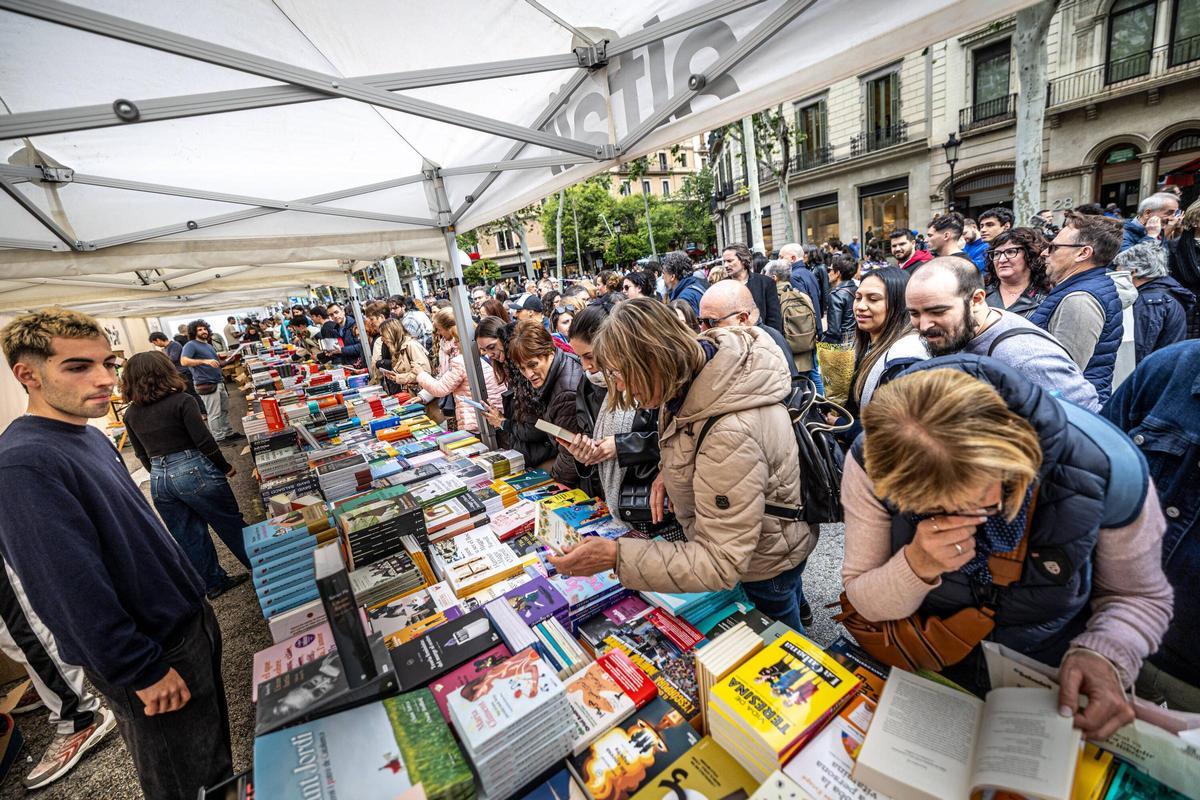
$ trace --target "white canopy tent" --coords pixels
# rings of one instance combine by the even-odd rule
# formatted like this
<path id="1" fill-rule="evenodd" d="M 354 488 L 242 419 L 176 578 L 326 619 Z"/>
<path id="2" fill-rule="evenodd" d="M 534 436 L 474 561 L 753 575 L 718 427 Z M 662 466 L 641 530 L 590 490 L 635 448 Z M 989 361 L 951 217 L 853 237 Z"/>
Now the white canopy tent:
<path id="1" fill-rule="evenodd" d="M 771 0 L 647 0 L 606 4 L 587 0 L 169 0 L 92 0 L 84 7 L 51 0 L 0 0 L 0 310 L 17 310 L 58 302 L 80 307 L 107 302 L 112 313 L 142 316 L 193 295 L 218 305 L 217 293 L 295 287 L 324 281 L 330 260 L 371 260 L 398 254 L 447 260 L 451 286 L 462 277 L 453 232 L 471 229 L 620 163 L 901 58 L 915 49 L 1012 13 L 1024 0 Z M 462 333 L 471 334 L 464 290 L 451 292 Z"/>

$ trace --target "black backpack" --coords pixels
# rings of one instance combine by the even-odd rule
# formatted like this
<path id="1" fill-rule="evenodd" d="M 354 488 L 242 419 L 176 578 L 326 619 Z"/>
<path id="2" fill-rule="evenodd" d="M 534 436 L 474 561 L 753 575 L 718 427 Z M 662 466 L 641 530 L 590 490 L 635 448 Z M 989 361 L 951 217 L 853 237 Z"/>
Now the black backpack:
<path id="1" fill-rule="evenodd" d="M 834 433 L 849 429 L 854 422 L 846 410 L 817 392 L 811 379 L 802 376 L 793 380 L 793 389 L 786 402 L 798 448 L 801 479 L 802 506 L 798 507 L 767 503 L 766 510 L 767 515 L 790 520 L 802 520 L 811 525 L 841 522 L 843 518 L 840 490 L 845 455 L 834 437 Z M 707 418 L 701 429 L 694 448 L 698 453 L 706 434 L 724 414 Z M 831 411 L 848 422 L 830 426 L 824 415 Z"/>

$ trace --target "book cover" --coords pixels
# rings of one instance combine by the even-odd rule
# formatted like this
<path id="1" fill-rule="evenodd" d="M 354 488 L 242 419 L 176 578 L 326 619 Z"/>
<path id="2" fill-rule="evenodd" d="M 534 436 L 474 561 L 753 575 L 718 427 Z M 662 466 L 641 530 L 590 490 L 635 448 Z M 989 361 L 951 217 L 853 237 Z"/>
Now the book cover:
<path id="1" fill-rule="evenodd" d="M 681 797 L 691 800 L 745 800 L 758 786 L 758 782 L 728 753 L 710 737 L 704 737 L 633 796 L 632 800 L 671 800 Z"/>
<path id="2" fill-rule="evenodd" d="M 863 681 L 860 692 L 870 698 L 874 704 L 878 702 L 891 668 L 878 662 L 859 646 L 844 636 L 839 636 L 825 651 Z"/>
<path id="3" fill-rule="evenodd" d="M 518 728 L 520 721 L 529 717 L 563 694 L 563 685 L 554 672 L 532 648 L 527 648 L 485 671 L 479 678 L 448 697 L 447 706 L 457 731 L 470 752 L 486 751 L 494 745 L 499 737 Z"/>
<path id="4" fill-rule="evenodd" d="M 474 790 L 474 777 L 464 755 L 440 712 L 431 692 L 426 688 L 384 700 L 383 704 L 391 724 L 403 761 L 409 770 L 411 783 L 422 786 L 426 800 L 454 800 L 471 796 Z"/>
<path id="5" fill-rule="evenodd" d="M 603 641 L 606 648 L 616 648 L 624 652 L 638 668 L 645 672 L 657 688 L 659 696 L 678 709 L 689 722 L 698 723 L 700 713 L 699 692 L 693 654 L 690 649 L 684 649 L 647 616 L 620 627 Z"/>
<path id="6" fill-rule="evenodd" d="M 689 651 L 705 639 L 696 629 L 686 622 L 657 608 L 651 610 L 645 614 L 644 619 L 654 625 L 682 651 Z"/>
<path id="7" fill-rule="evenodd" d="M 854 764 L 874 714 L 875 702 L 863 695 L 858 695 L 835 718 L 784 766 L 783 772 L 815 800 L 877 800 L 882 796 L 851 777 Z"/>
<path id="8" fill-rule="evenodd" d="M 569 759 L 571 770 L 593 800 L 626 800 L 699 741 L 701 737 L 675 709 L 661 699 L 655 699 L 601 736 L 583 753 Z"/>
<path id="9" fill-rule="evenodd" d="M 256 703 L 259 684 L 324 655 L 334 648 L 332 633 L 328 625 L 323 623 L 317 626 L 312 630 L 273 645 L 256 653 L 254 659 L 252 678 L 252 702 Z"/>
<path id="10" fill-rule="evenodd" d="M 511 653 L 503 643 L 498 645 L 475 657 L 453 670 L 434 680 L 428 686 L 438 707 L 446 720 L 450 720 L 447 705 L 448 697 L 470 683 L 479 679 L 488 670 L 510 657 Z"/>
<path id="11" fill-rule="evenodd" d="M 565 685 L 574 724 L 574 734 L 571 751 L 577 756 L 585 749 L 602 733 L 622 721 L 635 710 L 635 705 L 616 680 L 599 663 L 593 662 L 565 680 Z"/>
<path id="12" fill-rule="evenodd" d="M 396 797 L 414 786 L 409 769 L 401 755 L 392 724 L 382 703 L 376 702 L 258 737 L 254 744 L 254 788 L 256 797 L 273 800 L 332 800 L 336 798 L 355 798 Z"/>
<path id="13" fill-rule="evenodd" d="M 596 663 L 606 670 L 635 704 L 639 708 L 647 704 L 657 696 L 657 688 L 647 675 L 620 649 L 613 649 L 597 658 Z"/>
<path id="14" fill-rule="evenodd" d="M 424 588 L 413 593 L 374 607 L 368 610 L 368 617 L 375 632 L 387 637 L 441 611 L 432 595 Z"/>
<path id="15" fill-rule="evenodd" d="M 392 650 L 391 655 L 402 690 L 406 691 L 424 686 L 434 679 L 499 644 L 500 639 L 483 610 L 479 609 L 435 628 L 415 640 L 400 645 Z"/>
<path id="16" fill-rule="evenodd" d="M 430 630 L 462 616 L 464 612 L 459 607 L 452 607 L 437 612 L 416 621 L 405 627 L 391 633 L 385 637 L 385 642 L 390 650 L 400 645 L 414 640 L 422 636 Z"/>
<path id="17" fill-rule="evenodd" d="M 549 617 L 556 616 L 566 619 L 568 608 L 566 601 L 557 589 L 553 588 L 545 577 L 537 576 L 521 586 L 504 594 L 505 598 L 525 623 L 531 626 Z"/>
<path id="18" fill-rule="evenodd" d="M 753 656 L 714 687 L 711 692 L 712 702 L 725 711 L 781 758 L 786 760 L 814 734 L 859 688 L 861 680 L 805 637 L 795 632 L 789 632 Z"/>

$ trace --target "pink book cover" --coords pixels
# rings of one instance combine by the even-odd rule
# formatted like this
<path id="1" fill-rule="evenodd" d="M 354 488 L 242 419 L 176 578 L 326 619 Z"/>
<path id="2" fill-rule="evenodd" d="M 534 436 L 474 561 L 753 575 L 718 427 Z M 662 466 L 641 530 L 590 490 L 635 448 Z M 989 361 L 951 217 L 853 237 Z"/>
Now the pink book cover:
<path id="1" fill-rule="evenodd" d="M 256 653 L 254 657 L 252 684 L 252 702 L 257 702 L 257 688 L 260 683 L 277 676 L 324 655 L 335 648 L 329 624 L 324 623 L 308 631 L 304 632 Z"/>
<path id="2" fill-rule="evenodd" d="M 428 685 L 443 716 L 453 728 L 447 706 L 449 696 L 496 665 L 510 657 L 511 653 L 503 643 L 470 660 L 456 669 L 433 681 Z"/>

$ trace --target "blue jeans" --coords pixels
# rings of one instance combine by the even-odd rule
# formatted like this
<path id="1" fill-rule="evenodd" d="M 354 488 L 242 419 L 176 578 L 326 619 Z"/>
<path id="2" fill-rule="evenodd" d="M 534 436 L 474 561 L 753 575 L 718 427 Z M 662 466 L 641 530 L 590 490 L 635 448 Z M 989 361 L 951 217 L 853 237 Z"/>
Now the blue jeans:
<path id="1" fill-rule="evenodd" d="M 186 450 L 168 455 L 152 457 L 151 492 L 154 504 L 168 530 L 182 548 L 193 566 L 205 581 L 207 590 L 219 588 L 228 576 L 220 565 L 207 529 L 210 525 L 238 560 L 249 569 L 242 531 L 246 525 L 227 479 L 206 456 L 195 450 Z"/>
<path id="2" fill-rule="evenodd" d="M 814 350 L 814 366 L 807 375 L 813 382 L 816 388 L 817 392 L 823 395 L 825 393 L 825 389 L 819 367 L 816 363 L 816 355 Z"/>
<path id="3" fill-rule="evenodd" d="M 798 632 L 803 633 L 804 627 L 800 619 L 800 605 L 805 602 L 803 591 L 802 575 L 806 562 L 802 563 L 770 579 L 759 581 L 746 581 L 742 584 L 746 594 L 760 612 L 773 619 L 784 623 Z"/>

